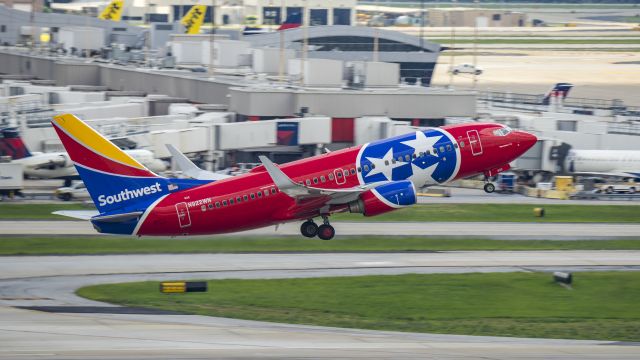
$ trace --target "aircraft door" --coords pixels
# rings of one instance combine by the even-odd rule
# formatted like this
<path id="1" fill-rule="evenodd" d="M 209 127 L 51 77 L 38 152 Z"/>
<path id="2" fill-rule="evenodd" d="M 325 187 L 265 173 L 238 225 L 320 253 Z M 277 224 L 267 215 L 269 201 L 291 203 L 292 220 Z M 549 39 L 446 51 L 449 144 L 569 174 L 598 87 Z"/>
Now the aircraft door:
<path id="1" fill-rule="evenodd" d="M 341 185 L 345 183 L 346 181 L 346 177 L 343 172 L 343 171 L 344 170 L 339 168 L 334 170 L 334 174 L 335 180 L 338 185 Z"/>
<path id="2" fill-rule="evenodd" d="M 480 138 L 479 134 L 477 130 L 471 130 L 467 131 L 467 133 L 468 138 L 470 147 L 471 147 L 472 155 L 477 156 L 482 154 L 483 152 L 482 144 Z"/>
<path id="3" fill-rule="evenodd" d="M 182 228 L 190 227 L 191 225 L 191 221 L 187 205 L 185 202 L 180 202 L 182 203 L 177 203 L 175 206 L 180 226 Z"/>

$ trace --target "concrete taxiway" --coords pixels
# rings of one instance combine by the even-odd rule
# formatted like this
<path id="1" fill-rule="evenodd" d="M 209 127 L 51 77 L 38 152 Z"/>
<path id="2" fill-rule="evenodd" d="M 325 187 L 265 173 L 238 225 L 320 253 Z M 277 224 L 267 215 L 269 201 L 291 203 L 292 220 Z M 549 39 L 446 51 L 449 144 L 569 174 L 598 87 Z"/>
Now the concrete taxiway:
<path id="1" fill-rule="evenodd" d="M 499 222 L 346 222 L 332 222 L 339 236 L 372 235 L 394 235 L 444 237 L 486 238 L 505 239 L 593 239 L 636 238 L 640 237 L 640 224 L 586 223 L 533 223 Z M 0 221 L 0 233 L 5 236 L 10 235 L 99 235 L 92 227 L 88 221 Z M 249 235 L 266 236 L 299 235 L 299 223 L 288 223 L 276 227 L 274 226 L 231 234 L 224 236 L 245 236 Z"/>
<path id="2" fill-rule="evenodd" d="M 464 336 L 373 331 L 281 324 L 145 311 L 123 308 L 79 298 L 73 293 L 78 287 L 91 284 L 143 280 L 207 278 L 269 278 L 434 272 L 515 271 L 545 270 L 636 269 L 640 266 L 640 251 L 578 251 L 524 252 L 455 252 L 433 253 L 338 254 L 134 255 L 3 257 L 0 265 L 0 358 L 47 359 L 217 358 L 389 358 L 451 359 L 474 358 L 509 359 L 634 359 L 640 357 L 640 347 L 631 344 L 606 341 L 583 341 Z"/>

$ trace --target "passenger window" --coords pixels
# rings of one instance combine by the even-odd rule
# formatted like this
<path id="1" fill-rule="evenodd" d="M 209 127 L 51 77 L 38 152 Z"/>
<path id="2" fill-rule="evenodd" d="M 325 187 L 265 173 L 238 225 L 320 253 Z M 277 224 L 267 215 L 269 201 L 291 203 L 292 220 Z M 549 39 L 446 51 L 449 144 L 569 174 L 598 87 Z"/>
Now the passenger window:
<path id="1" fill-rule="evenodd" d="M 262 191 L 258 191 L 257 194 L 258 198 L 261 198 L 262 196 Z"/>
<path id="2" fill-rule="evenodd" d="M 243 195 L 243 199 L 244 201 L 248 201 L 248 195 Z"/>
<path id="3" fill-rule="evenodd" d="M 334 178 L 333 174 L 331 173 L 330 172 L 328 176 L 329 180 L 333 180 Z M 365 171 L 368 171 L 368 166 L 365 165 Z"/>
<path id="4" fill-rule="evenodd" d="M 356 173 L 355 169 L 353 168 L 350 170 L 352 175 L 355 175 Z"/>
<path id="5" fill-rule="evenodd" d="M 359 166 L 357 169 L 358 172 L 361 172 L 362 170 L 361 166 L 360 168 Z"/>
<path id="6" fill-rule="evenodd" d="M 220 208 L 221 206 L 220 202 L 216 202 L 215 205 L 216 208 Z"/>
<path id="7" fill-rule="evenodd" d="M 342 172 L 337 172 L 337 176 L 338 178 L 342 178 Z M 373 164 L 372 167 L 373 169 Z"/>
<path id="8" fill-rule="evenodd" d="M 277 191 L 276 188 L 272 188 L 271 191 L 272 194 L 276 194 Z"/>
<path id="9" fill-rule="evenodd" d="M 407 154 L 406 156 L 405 154 L 405 161 L 407 161 L 407 162 L 411 160 L 411 156 Z"/>
<path id="10" fill-rule="evenodd" d="M 349 175 L 349 171 L 348 170 L 344 170 L 343 172 L 345 177 Z"/>
<path id="11" fill-rule="evenodd" d="M 446 146 L 446 150 L 450 152 L 451 150 L 452 152 L 452 148 L 450 144 L 447 144 Z"/>
<path id="12" fill-rule="evenodd" d="M 439 149 L 440 153 L 443 153 L 445 150 L 444 146 L 440 146 Z"/>
<path id="13" fill-rule="evenodd" d="M 234 205 L 234 200 L 232 197 L 230 200 L 229 198 L 229 203 L 230 205 Z"/>
<path id="14" fill-rule="evenodd" d="M 236 199 L 238 204 L 239 203 L 242 201 L 241 197 L 238 196 Z"/>
<path id="15" fill-rule="evenodd" d="M 314 177 L 313 179 L 313 183 L 315 184 L 319 184 L 317 183 L 319 182 L 317 177 Z"/>
<path id="16" fill-rule="evenodd" d="M 222 203 L 223 206 L 227 206 L 228 205 L 227 200 L 223 200 Z"/>
<path id="17" fill-rule="evenodd" d="M 368 165 L 364 165 L 364 169 L 367 173 L 369 170 L 369 166 Z M 331 175 L 330 176 L 331 178 Z"/>
<path id="18" fill-rule="evenodd" d="M 404 161 L 403 160 L 402 156 L 398 156 L 397 160 L 400 162 Z"/>
<path id="19" fill-rule="evenodd" d="M 252 200 L 255 199 L 255 194 L 253 193 L 251 193 L 250 196 Z"/>
<path id="20" fill-rule="evenodd" d="M 385 165 L 388 166 L 389 165 L 389 161 L 387 160 L 385 160 Z"/>
<path id="21" fill-rule="evenodd" d="M 265 196 L 269 196 L 269 194 L 270 194 L 268 189 L 266 190 L 264 190 L 264 194 Z"/>
<path id="22" fill-rule="evenodd" d="M 321 176 L 320 178 L 321 182 L 324 182 L 322 183 L 326 182 L 326 180 L 325 176 Z"/>
<path id="23" fill-rule="evenodd" d="M 436 148 L 433 148 L 433 154 L 435 155 L 439 154 L 438 153 Z"/>
<path id="24" fill-rule="evenodd" d="M 454 143 L 454 147 L 457 149 L 458 148 L 458 144 L 456 143 Z"/>
<path id="25" fill-rule="evenodd" d="M 414 160 L 415 159 L 417 158 L 417 154 L 415 153 L 414 152 L 412 156 Z"/>
<path id="26" fill-rule="evenodd" d="M 209 203 L 208 206 L 209 209 L 213 209 L 214 205 L 211 203 Z"/>
<path id="27" fill-rule="evenodd" d="M 306 181 L 306 185 L 311 185 L 311 180 L 307 179 Z"/>
<path id="28" fill-rule="evenodd" d="M 460 141 L 460 147 L 463 148 L 465 147 L 465 142 L 464 141 Z"/>
<path id="29" fill-rule="evenodd" d="M 425 155 L 430 155 L 430 150 L 426 150 Z"/>

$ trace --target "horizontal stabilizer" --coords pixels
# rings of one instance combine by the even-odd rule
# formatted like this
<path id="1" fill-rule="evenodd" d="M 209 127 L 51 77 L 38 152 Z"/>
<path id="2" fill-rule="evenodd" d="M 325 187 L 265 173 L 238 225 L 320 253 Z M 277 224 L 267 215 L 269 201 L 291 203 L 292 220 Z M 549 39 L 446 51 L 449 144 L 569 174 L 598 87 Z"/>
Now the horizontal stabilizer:
<path id="1" fill-rule="evenodd" d="M 92 220 L 104 222 L 124 222 L 130 220 L 135 219 L 141 216 L 145 212 L 141 211 L 137 211 L 133 212 L 123 213 L 117 214 L 113 214 L 97 216 L 90 219 Z"/>
<path id="2" fill-rule="evenodd" d="M 91 220 L 92 217 L 99 215 L 99 212 L 96 210 L 63 210 L 59 211 L 55 211 L 51 213 L 53 214 L 82 220 Z"/>

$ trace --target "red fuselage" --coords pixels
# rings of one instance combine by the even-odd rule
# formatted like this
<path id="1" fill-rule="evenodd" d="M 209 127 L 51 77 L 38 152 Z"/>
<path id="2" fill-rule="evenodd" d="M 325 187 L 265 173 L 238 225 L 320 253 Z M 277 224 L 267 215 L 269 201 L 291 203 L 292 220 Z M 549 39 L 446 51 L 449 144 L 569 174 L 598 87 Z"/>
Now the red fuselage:
<path id="1" fill-rule="evenodd" d="M 278 166 L 287 176 L 296 182 L 310 187 L 331 190 L 356 188 L 363 185 L 408 180 L 416 187 L 439 184 L 478 174 L 493 175 L 508 168 L 508 164 L 532 147 L 537 140 L 535 136 L 522 131 L 513 131 L 499 124 L 485 124 L 475 123 L 434 128 L 320 155 Z M 287 222 L 307 219 L 336 212 L 349 211 L 349 205 L 330 201 L 321 196 L 301 200 L 290 196 L 279 190 L 263 165 L 245 174 L 188 189 L 176 191 L 160 198 L 145 210 L 132 234 L 139 235 L 157 235 L 162 236 L 214 234 L 234 232 Z M 369 213 L 377 213 L 388 204 L 383 198 L 381 203 L 373 206 Z"/>

